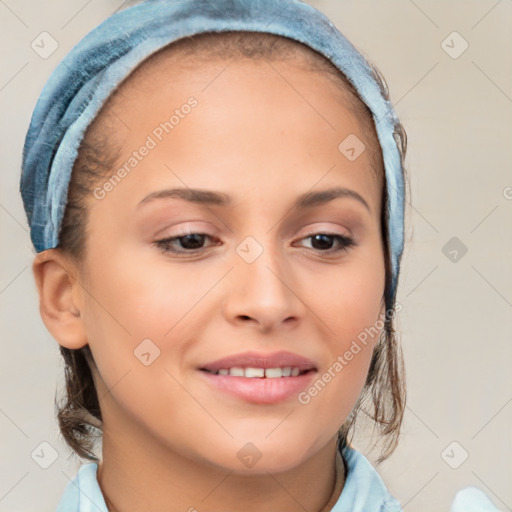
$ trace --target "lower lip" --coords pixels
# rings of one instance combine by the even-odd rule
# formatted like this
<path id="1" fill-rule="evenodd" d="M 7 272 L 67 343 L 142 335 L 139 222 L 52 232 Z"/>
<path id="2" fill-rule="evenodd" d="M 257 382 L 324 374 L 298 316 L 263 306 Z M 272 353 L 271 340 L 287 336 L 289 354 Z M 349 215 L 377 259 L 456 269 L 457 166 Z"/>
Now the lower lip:
<path id="1" fill-rule="evenodd" d="M 266 378 L 252 378 L 213 374 L 202 370 L 200 372 L 209 383 L 214 387 L 219 390 L 235 396 L 249 402 L 257 404 L 272 404 L 287 400 L 298 395 L 311 381 L 317 371 L 310 371 L 304 374 L 294 377 Z"/>

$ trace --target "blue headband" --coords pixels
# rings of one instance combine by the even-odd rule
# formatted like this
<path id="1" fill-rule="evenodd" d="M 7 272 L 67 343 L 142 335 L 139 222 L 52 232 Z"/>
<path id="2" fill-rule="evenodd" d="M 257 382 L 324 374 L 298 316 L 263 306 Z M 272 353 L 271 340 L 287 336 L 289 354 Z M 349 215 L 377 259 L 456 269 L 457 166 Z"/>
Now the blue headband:
<path id="1" fill-rule="evenodd" d="M 84 37 L 65 57 L 48 80 L 36 105 L 24 145 L 20 189 L 31 232 L 31 240 L 37 252 L 56 247 L 66 205 L 69 180 L 84 133 L 114 89 L 145 59 L 163 47 L 183 37 L 205 32 L 240 31 L 268 32 L 299 41 L 327 57 L 350 81 L 372 113 L 384 161 L 387 192 L 387 207 L 386 218 L 389 236 L 392 277 L 388 298 L 395 295 L 404 236 L 404 179 L 400 154 L 393 132 L 398 121 L 391 104 L 384 97 L 367 61 L 337 29 L 327 17 L 313 7 L 298 0 L 189 0 L 149 0 L 114 14 Z"/>

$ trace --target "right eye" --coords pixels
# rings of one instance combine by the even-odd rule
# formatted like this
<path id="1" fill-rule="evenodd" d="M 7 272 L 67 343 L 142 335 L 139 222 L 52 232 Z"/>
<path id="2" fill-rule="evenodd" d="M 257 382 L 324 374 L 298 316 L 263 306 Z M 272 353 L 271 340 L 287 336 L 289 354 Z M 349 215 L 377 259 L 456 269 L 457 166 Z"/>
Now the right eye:
<path id="1" fill-rule="evenodd" d="M 154 244 L 161 249 L 164 253 L 187 254 L 195 254 L 202 251 L 206 248 L 212 246 L 202 247 L 206 239 L 212 239 L 214 238 L 205 233 L 185 233 L 175 236 L 155 241 Z"/>

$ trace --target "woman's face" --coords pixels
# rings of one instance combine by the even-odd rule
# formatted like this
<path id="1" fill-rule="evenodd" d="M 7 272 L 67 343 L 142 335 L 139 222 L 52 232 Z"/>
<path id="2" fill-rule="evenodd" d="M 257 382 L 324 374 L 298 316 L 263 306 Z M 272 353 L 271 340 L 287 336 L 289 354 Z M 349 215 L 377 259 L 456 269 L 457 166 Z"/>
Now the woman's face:
<path id="1" fill-rule="evenodd" d="M 327 78 L 287 62 L 218 61 L 185 67 L 167 57 L 148 68 L 148 74 L 127 82 L 109 107 L 108 136 L 123 147 L 119 161 L 96 190 L 90 204 L 81 314 L 97 368 L 95 373 L 105 425 L 105 434 L 126 443 L 142 444 L 235 471 L 250 471 L 245 455 L 261 456 L 250 472 L 274 472 L 292 468 L 331 442 L 353 407 L 363 387 L 378 334 L 368 335 L 382 315 L 385 271 L 381 228 L 381 185 L 371 164 L 375 145 L 341 93 Z M 272 369 L 263 377 L 245 377 L 245 367 L 256 367 L 255 376 L 267 367 L 283 367 L 285 376 Z M 212 375 L 205 368 L 225 368 L 235 375 Z M 310 370 L 302 376 L 287 376 L 287 367 Z M 271 359 L 279 352 L 288 352 L 291 358 Z M 235 360 L 247 354 L 262 360 Z M 341 194 L 317 194 L 338 188 Z M 233 355 L 234 361 L 211 364 Z M 199 189 L 203 194 L 194 196 L 191 189 Z"/>

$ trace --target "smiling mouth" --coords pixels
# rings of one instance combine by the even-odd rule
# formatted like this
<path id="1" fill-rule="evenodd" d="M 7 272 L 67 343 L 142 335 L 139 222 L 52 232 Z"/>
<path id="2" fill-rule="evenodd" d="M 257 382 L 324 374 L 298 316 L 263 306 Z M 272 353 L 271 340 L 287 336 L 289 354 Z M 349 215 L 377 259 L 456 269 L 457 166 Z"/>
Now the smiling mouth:
<path id="1" fill-rule="evenodd" d="M 296 396 L 309 385 L 317 372 L 317 367 L 305 360 L 296 357 L 294 361 L 283 361 L 280 366 L 278 361 L 270 362 L 268 358 L 252 358 L 256 359 L 253 363 L 240 361 L 235 362 L 221 361 L 207 365 L 198 368 L 206 383 L 210 385 L 212 389 L 231 396 L 246 403 L 262 405 L 278 404 L 287 401 L 294 401 Z"/>
<path id="2" fill-rule="evenodd" d="M 205 368 L 200 368 L 200 370 L 208 373 L 214 375 L 251 378 L 267 379 L 286 378 L 300 376 L 310 372 L 315 371 L 315 369 L 308 369 L 302 370 L 297 367 L 289 367 L 264 368 L 252 367 L 240 367 L 222 368 L 216 371 L 209 370 Z"/>

